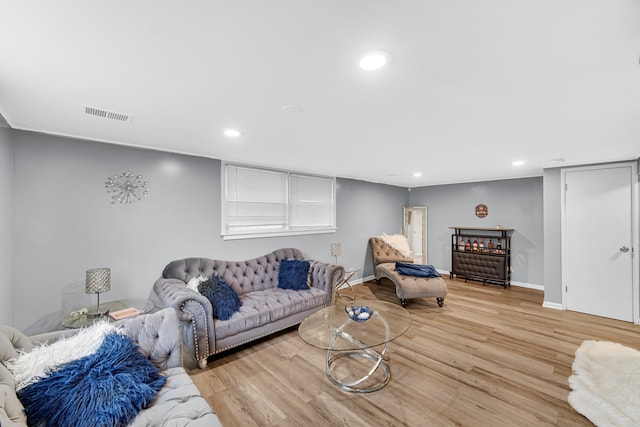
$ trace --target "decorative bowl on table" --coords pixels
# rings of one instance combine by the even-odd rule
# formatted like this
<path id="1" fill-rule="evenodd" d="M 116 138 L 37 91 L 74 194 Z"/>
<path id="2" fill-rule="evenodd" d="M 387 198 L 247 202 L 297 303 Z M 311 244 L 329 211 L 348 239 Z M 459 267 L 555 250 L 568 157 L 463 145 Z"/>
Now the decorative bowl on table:
<path id="1" fill-rule="evenodd" d="M 366 306 L 346 306 L 345 311 L 351 320 L 358 322 L 363 322 L 371 318 L 373 314 L 373 310 Z"/>

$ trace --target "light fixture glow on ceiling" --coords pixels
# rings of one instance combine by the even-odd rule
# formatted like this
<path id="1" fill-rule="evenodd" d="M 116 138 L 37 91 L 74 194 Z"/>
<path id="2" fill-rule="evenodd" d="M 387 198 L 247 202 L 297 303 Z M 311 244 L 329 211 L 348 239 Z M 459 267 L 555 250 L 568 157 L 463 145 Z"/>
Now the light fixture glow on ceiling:
<path id="1" fill-rule="evenodd" d="M 229 137 L 239 137 L 241 134 L 238 130 L 234 129 L 226 129 L 225 131 L 224 129 L 224 134 Z"/>
<path id="2" fill-rule="evenodd" d="M 422 175 L 422 173 L 420 172 L 416 172 L 412 175 L 415 177 L 421 177 Z"/>
<path id="3" fill-rule="evenodd" d="M 370 71 L 380 69 L 388 63 L 390 59 L 390 54 L 386 52 L 382 51 L 375 51 L 373 52 L 369 52 L 362 56 L 359 62 L 359 66 L 364 70 Z"/>
<path id="4" fill-rule="evenodd" d="M 521 166 L 525 164 L 526 162 L 523 160 L 515 160 L 517 161 L 513 161 L 512 164 L 514 166 Z"/>

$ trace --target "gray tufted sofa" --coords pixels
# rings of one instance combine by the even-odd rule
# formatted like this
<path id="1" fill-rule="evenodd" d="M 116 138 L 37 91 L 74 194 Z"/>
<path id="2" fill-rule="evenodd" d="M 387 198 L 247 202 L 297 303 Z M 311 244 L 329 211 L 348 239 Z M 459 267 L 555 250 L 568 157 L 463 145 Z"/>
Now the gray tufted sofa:
<path id="1" fill-rule="evenodd" d="M 200 393 L 182 366 L 182 345 L 178 321 L 174 310 L 166 309 L 159 312 L 121 321 L 116 323 L 140 346 L 140 351 L 152 361 L 167 378 L 166 384 L 160 391 L 151 405 L 140 412 L 130 425 L 132 427 L 168 426 L 209 427 L 221 426 L 220 422 Z M 71 335 L 78 330 L 60 331 L 29 337 L 9 326 L 0 325 L 0 362 L 17 356 L 17 350 L 29 351 L 36 345 Z M 23 412 L 23 408 L 16 396 L 13 376 L 1 362 L 0 365 L 0 427 L 27 427 L 26 418 Z"/>
<path id="2" fill-rule="evenodd" d="M 343 267 L 320 262 L 313 262 L 310 270 L 311 286 L 309 290 L 287 290 L 278 288 L 278 264 L 282 259 L 304 260 L 302 252 L 294 247 L 276 250 L 262 257 L 240 262 L 215 260 L 204 258 L 191 258 L 173 261 L 166 266 L 161 277 L 155 282 L 151 297 L 159 307 L 174 307 L 182 324 L 183 341 L 186 347 L 184 364 L 189 367 L 206 366 L 207 357 L 298 324 L 313 312 L 334 302 L 336 284 L 345 272 Z M 242 304 L 239 310 L 230 319 L 223 321 L 213 317 L 212 307 L 208 299 L 185 285 L 193 278 L 202 275 L 209 277 L 215 273 L 239 294 Z"/>

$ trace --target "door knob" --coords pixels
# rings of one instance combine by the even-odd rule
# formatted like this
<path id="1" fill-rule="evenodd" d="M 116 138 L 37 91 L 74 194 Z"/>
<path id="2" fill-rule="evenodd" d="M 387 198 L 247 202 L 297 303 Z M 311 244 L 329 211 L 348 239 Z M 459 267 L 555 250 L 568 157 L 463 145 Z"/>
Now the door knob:
<path id="1" fill-rule="evenodd" d="M 629 248 L 625 246 L 624 246 L 620 248 L 620 251 L 624 253 L 628 252 L 629 250 Z"/>

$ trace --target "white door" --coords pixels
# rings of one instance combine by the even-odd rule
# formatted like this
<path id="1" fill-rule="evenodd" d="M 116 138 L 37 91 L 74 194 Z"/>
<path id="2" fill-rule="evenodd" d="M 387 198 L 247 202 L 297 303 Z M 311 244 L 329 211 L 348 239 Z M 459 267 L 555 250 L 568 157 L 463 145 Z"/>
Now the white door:
<path id="1" fill-rule="evenodd" d="M 564 232 L 563 251 L 564 255 L 563 275 L 566 309 L 627 321 L 633 321 L 633 257 L 632 253 L 633 235 L 633 187 L 634 169 L 632 165 L 619 165 L 575 170 L 566 170 L 564 174 L 565 189 L 564 200 Z"/>

